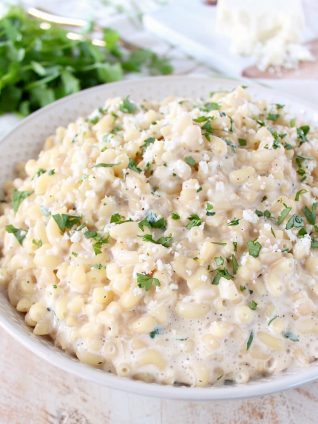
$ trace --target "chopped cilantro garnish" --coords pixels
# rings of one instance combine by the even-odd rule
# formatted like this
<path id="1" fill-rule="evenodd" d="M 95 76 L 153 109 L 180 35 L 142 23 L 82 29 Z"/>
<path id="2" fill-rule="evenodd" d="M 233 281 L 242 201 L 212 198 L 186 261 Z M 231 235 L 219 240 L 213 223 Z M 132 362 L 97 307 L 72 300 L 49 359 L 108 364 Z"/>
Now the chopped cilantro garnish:
<path id="1" fill-rule="evenodd" d="M 214 110 L 220 110 L 221 106 L 218 103 L 214 102 L 208 102 L 206 103 L 205 103 L 203 108 L 201 109 L 204 111 L 208 112 Z"/>
<path id="2" fill-rule="evenodd" d="M 296 129 L 298 139 L 300 142 L 300 144 L 303 144 L 304 142 L 308 142 L 307 136 L 308 132 L 309 134 L 310 128 L 307 124 Z"/>
<path id="3" fill-rule="evenodd" d="M 233 219 L 226 224 L 229 226 L 234 226 L 239 225 L 239 223 L 240 219 L 236 218 Z"/>
<path id="4" fill-rule="evenodd" d="M 202 222 L 200 218 L 197 214 L 193 214 L 188 217 L 189 222 L 186 226 L 187 229 L 189 230 L 193 228 L 194 227 L 199 226 L 203 223 Z"/>
<path id="5" fill-rule="evenodd" d="M 231 264 L 233 276 L 234 275 L 236 274 L 239 267 L 237 260 L 234 254 L 232 254 L 229 259 L 230 264 Z"/>
<path id="6" fill-rule="evenodd" d="M 234 252 L 237 252 L 237 248 L 238 244 L 237 242 L 232 242 L 233 246 Z"/>
<path id="7" fill-rule="evenodd" d="M 93 168 L 100 168 L 98 167 L 109 168 L 113 167 L 120 164 L 118 163 L 99 163 L 95 165 L 94 164 Z"/>
<path id="8" fill-rule="evenodd" d="M 62 214 L 54 214 L 56 215 L 52 215 L 52 216 L 59 228 L 62 233 L 66 232 L 65 231 L 65 230 L 70 229 L 81 222 L 81 216 Z"/>
<path id="9" fill-rule="evenodd" d="M 141 236 L 143 240 L 144 241 L 151 242 L 155 244 L 159 244 L 167 248 L 171 246 L 173 240 L 173 236 L 161 237 L 156 240 L 152 238 L 154 237 L 150 234 L 146 234 L 143 236 Z"/>
<path id="10" fill-rule="evenodd" d="M 247 145 L 247 140 L 245 139 L 239 138 L 238 141 L 240 146 L 242 147 Z"/>
<path id="11" fill-rule="evenodd" d="M 247 341 L 246 348 L 247 352 L 248 351 L 253 341 L 254 337 L 253 331 L 251 331 L 249 337 Z"/>
<path id="12" fill-rule="evenodd" d="M 138 173 L 141 173 L 142 172 L 141 168 L 138 167 L 135 160 L 131 158 L 129 158 L 129 161 L 128 168 Z"/>
<path id="13" fill-rule="evenodd" d="M 154 330 L 150 331 L 149 336 L 149 337 L 153 339 L 158 335 L 160 334 L 161 330 L 159 327 L 156 327 Z"/>
<path id="14" fill-rule="evenodd" d="M 253 299 L 251 302 L 249 302 L 248 306 L 250 309 L 255 311 L 257 308 L 257 301 L 256 303 Z"/>
<path id="15" fill-rule="evenodd" d="M 42 246 L 43 244 L 42 240 L 40 238 L 39 240 L 33 239 L 32 242 L 33 245 L 38 248 Z"/>
<path id="16" fill-rule="evenodd" d="M 315 225 L 316 221 L 316 211 L 318 203 L 316 202 L 315 201 L 312 205 L 312 206 L 310 210 L 307 206 L 304 208 L 304 214 L 309 224 L 314 225 Z"/>
<path id="17" fill-rule="evenodd" d="M 248 247 L 249 254 L 254 257 L 258 257 L 260 252 L 262 248 L 262 245 L 257 241 L 256 240 L 252 241 L 250 240 L 247 245 Z"/>
<path id="18" fill-rule="evenodd" d="M 213 210 L 213 205 L 211 203 L 207 203 L 206 208 L 206 215 L 209 216 L 214 216 L 215 214 L 215 212 Z"/>
<path id="19" fill-rule="evenodd" d="M 104 237 L 100 235 L 95 231 L 91 231 L 87 230 L 84 234 L 85 238 L 94 240 L 93 244 L 93 248 L 95 255 L 102 253 L 102 247 L 103 245 L 108 243 L 109 241 L 109 236 Z"/>
<path id="20" fill-rule="evenodd" d="M 295 196 L 295 201 L 299 201 L 300 200 L 300 196 L 308 191 L 309 190 L 303 189 L 302 189 L 298 191 Z"/>
<path id="21" fill-rule="evenodd" d="M 144 139 L 144 144 L 142 146 L 143 151 L 144 151 L 152 144 L 157 140 L 153 137 L 151 137 L 147 138 L 145 141 Z"/>
<path id="22" fill-rule="evenodd" d="M 255 210 L 255 214 L 259 217 L 271 218 L 271 212 L 268 210 L 261 211 L 259 210 Z"/>
<path id="23" fill-rule="evenodd" d="M 224 279 L 230 280 L 233 276 L 225 269 L 217 269 L 213 279 L 212 282 L 213 285 L 218 285 L 220 281 L 221 278 L 226 278 Z"/>
<path id="24" fill-rule="evenodd" d="M 286 229 L 288 230 L 292 228 L 300 228 L 304 226 L 304 221 L 303 217 L 302 217 L 298 215 L 292 215 L 289 219 L 286 225 Z"/>
<path id="25" fill-rule="evenodd" d="M 126 220 L 126 218 L 118 213 L 111 215 L 110 222 L 110 223 L 119 224 L 120 224 L 131 221 L 130 219 L 128 220 Z"/>
<path id="26" fill-rule="evenodd" d="M 38 177 L 45 173 L 47 171 L 45 169 L 41 168 L 40 167 L 36 173 L 37 178 Z"/>
<path id="27" fill-rule="evenodd" d="M 214 258 L 215 263 L 218 267 L 223 265 L 224 263 L 224 258 L 221 256 L 217 257 Z"/>
<path id="28" fill-rule="evenodd" d="M 267 116 L 267 120 L 274 121 L 276 121 L 279 117 L 280 115 L 277 113 L 269 113 Z"/>
<path id="29" fill-rule="evenodd" d="M 141 230 L 144 231 L 144 227 L 152 228 L 161 229 L 165 230 L 167 226 L 167 222 L 166 219 L 162 218 L 158 218 L 155 213 L 150 212 L 142 221 L 140 221 L 138 225 Z"/>
<path id="30" fill-rule="evenodd" d="M 180 215 L 177 213 L 173 212 L 171 215 L 171 218 L 174 220 L 179 220 L 180 219 Z"/>
<path id="31" fill-rule="evenodd" d="M 136 112 L 138 108 L 137 108 L 136 104 L 132 103 L 129 98 L 129 96 L 126 96 L 123 100 L 123 101 L 119 108 L 122 112 L 131 114 Z"/>
<path id="32" fill-rule="evenodd" d="M 195 166 L 196 164 L 196 162 L 192 156 L 188 156 L 184 158 L 184 161 L 190 166 Z"/>
<path id="33" fill-rule="evenodd" d="M 90 267 L 93 269 L 99 270 L 106 269 L 106 266 L 99 263 L 95 264 L 94 264 Z"/>
<path id="34" fill-rule="evenodd" d="M 138 287 L 143 288 L 147 291 L 149 291 L 150 290 L 152 286 L 160 286 L 160 281 L 156 278 L 153 277 L 149 274 L 141 273 L 137 273 L 137 279 Z"/>
<path id="35" fill-rule="evenodd" d="M 314 239 L 312 239 L 311 244 L 311 248 L 315 248 L 314 249 L 318 248 L 318 240 Z"/>
<path id="36" fill-rule="evenodd" d="M 292 208 L 290 207 L 285 207 L 282 211 L 277 220 L 277 225 L 281 225 L 286 218 L 289 214 Z"/>
<path id="37" fill-rule="evenodd" d="M 55 175 L 55 169 L 51 169 L 48 171 L 48 175 L 51 176 Z"/>
<path id="38" fill-rule="evenodd" d="M 17 212 L 21 203 L 34 192 L 32 191 L 22 191 L 14 190 L 13 193 L 12 199 L 12 203 L 13 209 L 15 213 Z"/>
<path id="39" fill-rule="evenodd" d="M 14 235 L 15 239 L 16 238 L 20 245 L 22 245 L 23 241 L 25 238 L 27 234 L 27 231 L 22 229 L 17 228 L 10 224 L 5 227 L 6 231 L 7 232 Z"/>

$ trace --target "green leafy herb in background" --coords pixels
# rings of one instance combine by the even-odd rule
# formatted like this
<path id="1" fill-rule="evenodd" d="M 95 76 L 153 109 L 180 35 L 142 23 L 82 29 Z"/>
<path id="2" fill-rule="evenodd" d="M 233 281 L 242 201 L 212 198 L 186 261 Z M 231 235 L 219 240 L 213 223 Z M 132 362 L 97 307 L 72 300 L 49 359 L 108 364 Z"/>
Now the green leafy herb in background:
<path id="1" fill-rule="evenodd" d="M 139 49 L 129 53 L 119 46 L 119 33 L 109 28 L 104 30 L 103 37 L 107 47 L 99 47 L 92 44 L 88 36 L 87 40 L 70 40 L 67 36 L 67 31 L 53 25 L 47 30 L 40 27 L 41 22 L 29 17 L 21 8 L 13 7 L 8 12 L 0 21 L 0 114 L 8 112 L 18 112 L 25 115 L 62 97 L 76 92 L 82 89 L 105 83 L 121 80 L 126 72 L 140 72 L 146 67 L 151 74 L 168 74 L 172 72 L 172 68 L 167 59 L 159 57 L 148 49 Z"/>

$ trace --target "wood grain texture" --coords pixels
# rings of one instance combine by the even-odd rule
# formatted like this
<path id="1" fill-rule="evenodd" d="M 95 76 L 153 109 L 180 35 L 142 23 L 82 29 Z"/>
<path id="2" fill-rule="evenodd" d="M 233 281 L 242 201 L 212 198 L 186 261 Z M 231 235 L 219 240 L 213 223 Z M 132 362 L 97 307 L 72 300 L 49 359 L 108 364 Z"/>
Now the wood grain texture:
<path id="1" fill-rule="evenodd" d="M 241 401 L 194 402 L 170 401 L 141 397 L 104 388 L 66 373 L 40 359 L 21 346 L 0 328 L 0 371 L 1 375 L 0 396 L 0 424 L 247 424 L 251 423 L 264 424 L 316 424 L 318 413 L 318 382 L 297 389 L 271 396 Z"/>

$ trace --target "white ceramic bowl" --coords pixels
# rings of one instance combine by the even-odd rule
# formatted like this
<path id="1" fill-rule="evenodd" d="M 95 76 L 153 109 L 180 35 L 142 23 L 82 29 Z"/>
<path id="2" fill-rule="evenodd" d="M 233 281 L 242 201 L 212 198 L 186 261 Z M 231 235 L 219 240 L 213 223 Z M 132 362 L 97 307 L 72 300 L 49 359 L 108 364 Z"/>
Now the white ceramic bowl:
<path id="1" fill-rule="evenodd" d="M 132 99 L 139 100 L 144 98 L 157 99 L 172 95 L 196 98 L 207 95 L 210 91 L 216 91 L 221 89 L 230 90 L 239 84 L 229 80 L 182 77 L 159 77 L 146 79 L 109 84 L 86 90 L 58 101 L 42 109 L 25 119 L 8 135 L 3 139 L 0 145 L 0 187 L 6 179 L 13 177 L 13 165 L 18 161 L 24 161 L 35 156 L 39 152 L 46 137 L 55 131 L 56 127 L 65 125 L 81 115 L 85 116 L 98 107 L 103 105 L 105 99 L 109 97 L 130 95 Z M 31 330 L 24 322 L 23 315 L 18 313 L 10 304 L 4 290 L 0 295 L 0 325 L 23 345 L 42 358 L 66 371 L 70 372 L 88 380 L 116 389 L 128 391 L 133 393 L 171 399 L 203 400 L 244 398 L 276 392 L 300 385 L 318 378 L 318 364 L 312 364 L 306 368 L 291 370 L 280 375 L 249 382 L 246 384 L 199 388 L 176 387 L 145 383 L 116 376 L 86 365 L 55 347 L 49 340 L 33 335 Z M 310 104 L 306 104 L 286 95 L 253 85 L 249 87 L 250 92 L 257 98 L 263 98 L 270 102 L 286 104 L 291 112 L 297 114 L 303 114 L 305 119 L 318 125 L 318 114 Z"/>

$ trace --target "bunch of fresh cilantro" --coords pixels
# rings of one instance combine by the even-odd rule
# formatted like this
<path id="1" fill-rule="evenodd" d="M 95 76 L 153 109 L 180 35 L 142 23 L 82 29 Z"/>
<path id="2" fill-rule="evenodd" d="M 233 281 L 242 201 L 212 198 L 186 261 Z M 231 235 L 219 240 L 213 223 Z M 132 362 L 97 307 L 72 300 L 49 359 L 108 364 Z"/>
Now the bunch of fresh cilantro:
<path id="1" fill-rule="evenodd" d="M 67 37 L 67 31 L 61 28 L 52 26 L 48 29 L 42 29 L 39 21 L 32 19 L 20 8 L 12 8 L 0 21 L 0 114 L 8 112 L 18 112 L 24 116 L 39 108 L 48 104 L 62 97 L 76 92 L 82 89 L 100 84 L 121 80 L 126 72 L 141 72 L 145 67 L 150 74 L 168 74 L 172 72 L 172 67 L 167 59 L 158 57 L 155 53 L 146 49 L 138 49 L 130 53 L 119 46 L 119 33 L 108 28 L 103 31 L 103 37 L 107 47 L 98 47 L 92 44 L 89 37 L 83 41 L 71 40 Z"/>

